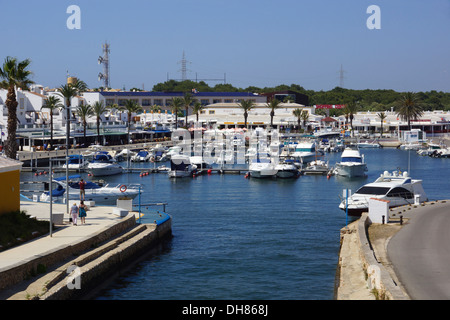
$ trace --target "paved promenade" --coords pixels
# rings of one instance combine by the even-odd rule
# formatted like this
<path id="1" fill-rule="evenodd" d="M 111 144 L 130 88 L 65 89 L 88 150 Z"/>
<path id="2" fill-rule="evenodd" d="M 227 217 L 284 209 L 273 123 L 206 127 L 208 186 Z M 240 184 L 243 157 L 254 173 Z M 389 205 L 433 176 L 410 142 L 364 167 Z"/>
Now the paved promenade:
<path id="1" fill-rule="evenodd" d="M 86 224 L 81 224 L 78 220 L 78 226 L 73 226 L 69 221 L 69 215 L 65 213 L 66 209 L 66 204 L 53 204 L 52 212 L 64 212 L 64 224 L 53 231 L 52 236 L 48 235 L 39 237 L 24 244 L 4 251 L 0 253 L 0 277 L 3 276 L 1 272 L 3 271 L 22 264 L 35 258 L 57 249 L 77 244 L 124 220 L 112 213 L 112 207 L 91 207 L 87 213 Z M 39 219 L 49 219 L 49 203 L 44 203 L 21 201 L 21 210 L 26 211 L 30 216 L 35 216 Z M 0 299 L 4 299 L 9 293 L 0 291 Z"/>
<path id="2" fill-rule="evenodd" d="M 388 256 L 400 281 L 404 286 L 412 300 L 446 300 L 450 299 L 450 274 L 449 270 L 450 260 L 450 253 L 449 249 L 450 237 L 450 201 L 447 201 L 425 206 L 414 209 L 412 216 L 408 224 L 403 227 L 389 242 L 387 249 Z"/>

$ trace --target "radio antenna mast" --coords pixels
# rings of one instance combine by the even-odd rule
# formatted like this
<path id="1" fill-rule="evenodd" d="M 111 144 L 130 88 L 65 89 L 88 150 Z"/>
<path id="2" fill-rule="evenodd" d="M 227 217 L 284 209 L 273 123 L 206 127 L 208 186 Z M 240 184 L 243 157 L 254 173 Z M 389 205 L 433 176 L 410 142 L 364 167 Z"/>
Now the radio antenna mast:
<path id="1" fill-rule="evenodd" d="M 109 59 L 110 47 L 109 45 L 106 41 L 102 46 L 103 52 L 103 56 L 98 57 L 98 62 L 99 64 L 103 64 L 103 73 L 99 73 L 98 78 L 99 81 L 103 80 L 105 89 L 106 88 L 110 88 L 110 72 Z"/>

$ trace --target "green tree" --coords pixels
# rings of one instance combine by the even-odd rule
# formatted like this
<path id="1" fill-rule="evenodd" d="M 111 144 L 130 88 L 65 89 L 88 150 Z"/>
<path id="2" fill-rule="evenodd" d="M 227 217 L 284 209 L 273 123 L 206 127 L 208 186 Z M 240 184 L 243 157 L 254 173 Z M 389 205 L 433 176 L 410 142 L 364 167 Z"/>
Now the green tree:
<path id="1" fill-rule="evenodd" d="M 120 110 L 127 112 L 127 117 L 128 137 L 128 143 L 130 143 L 130 129 L 131 117 L 132 113 L 137 113 L 142 111 L 143 110 L 142 106 L 137 103 L 136 101 L 132 100 L 126 100 L 124 104 L 124 106 L 120 107 Z"/>
<path id="2" fill-rule="evenodd" d="M 58 109 L 60 110 L 65 107 L 64 106 L 64 105 L 60 103 L 60 99 L 56 96 L 49 96 L 46 100 L 44 105 L 42 106 L 41 110 L 45 108 L 49 109 L 50 119 L 50 149 L 53 150 L 53 121 L 54 111 Z"/>
<path id="3" fill-rule="evenodd" d="M 0 69 L 0 79 L 2 79 L 0 86 L 8 90 L 5 103 L 8 112 L 7 129 L 8 136 L 4 146 L 6 156 L 15 160 L 16 158 L 18 147 L 16 140 L 17 122 L 17 109 L 18 103 L 16 97 L 16 87 L 24 89 L 27 89 L 28 85 L 33 83 L 29 78 L 33 73 L 27 69 L 32 61 L 28 59 L 19 62 L 16 58 L 8 57 L 5 60 L 3 65 Z"/>
<path id="4" fill-rule="evenodd" d="M 297 122 L 298 130 L 300 129 L 300 125 L 302 117 L 302 112 L 303 110 L 299 108 L 297 108 L 293 110 L 293 115 L 297 118 Z"/>
<path id="5" fill-rule="evenodd" d="M 396 110 L 398 115 L 402 120 L 407 121 L 409 129 L 411 129 L 411 120 L 416 120 L 424 113 L 422 106 L 420 105 L 418 97 L 412 92 L 406 92 L 398 101 Z"/>
<path id="6" fill-rule="evenodd" d="M 175 97 L 171 100 L 170 105 L 172 116 L 174 113 L 175 117 L 175 122 L 176 130 L 178 127 L 178 114 L 181 109 L 183 105 L 183 100 L 179 97 Z"/>
<path id="7" fill-rule="evenodd" d="M 358 110 L 358 106 L 356 102 L 352 100 L 349 102 L 348 102 L 344 108 L 344 113 L 349 116 L 348 117 L 350 121 L 350 125 L 352 132 L 352 136 L 353 134 L 353 122 L 354 116 L 357 112 Z"/>
<path id="8" fill-rule="evenodd" d="M 255 104 L 252 100 L 242 100 L 242 101 L 238 103 L 238 105 L 244 112 L 244 123 L 246 128 L 247 128 L 247 124 L 248 114 L 249 111 L 254 108 Z"/>
<path id="9" fill-rule="evenodd" d="M 78 79 L 75 83 L 69 83 L 60 86 L 57 90 L 59 95 L 63 96 L 66 113 L 66 157 L 68 157 L 68 150 L 70 146 L 69 142 L 70 136 L 70 124 L 71 114 L 70 116 L 71 108 L 71 102 L 72 98 L 80 94 L 84 91 L 86 91 L 87 87 L 85 83 Z"/>
<path id="10" fill-rule="evenodd" d="M 199 119 L 199 115 L 200 111 L 202 111 L 204 109 L 204 105 L 202 105 L 199 101 L 195 101 L 193 107 L 193 113 L 196 114 L 196 120 L 198 124 Z"/>
<path id="11" fill-rule="evenodd" d="M 383 134 L 383 123 L 385 118 L 386 120 L 387 116 L 384 112 L 380 112 L 378 113 L 377 114 L 377 115 L 380 120 L 381 127 L 381 131 L 380 135 L 382 138 Z"/>
<path id="12" fill-rule="evenodd" d="M 190 106 L 194 103 L 196 99 L 194 99 L 191 93 L 185 93 L 183 99 L 182 98 L 184 109 L 185 107 L 185 124 L 187 127 L 188 123 L 188 115 Z"/>
<path id="13" fill-rule="evenodd" d="M 275 114 L 275 110 L 279 108 L 280 108 L 281 102 L 277 99 L 273 99 L 268 103 L 266 105 L 270 110 L 271 108 L 270 117 L 270 123 L 272 129 L 273 127 L 273 118 Z"/>
<path id="14" fill-rule="evenodd" d="M 96 117 L 97 137 L 97 143 L 100 144 L 100 125 L 101 117 L 108 109 L 103 103 L 103 101 L 96 101 L 92 106 L 93 113 Z"/>
<path id="15" fill-rule="evenodd" d="M 306 125 L 309 119 L 309 112 L 306 110 L 302 110 L 300 117 L 301 118 L 303 123 L 303 126 L 306 130 Z"/>
<path id="16" fill-rule="evenodd" d="M 76 114 L 80 117 L 83 127 L 83 134 L 85 147 L 87 145 L 86 141 L 86 137 L 87 119 L 90 117 L 94 115 L 93 107 L 91 105 L 87 105 L 81 104 L 76 109 Z"/>

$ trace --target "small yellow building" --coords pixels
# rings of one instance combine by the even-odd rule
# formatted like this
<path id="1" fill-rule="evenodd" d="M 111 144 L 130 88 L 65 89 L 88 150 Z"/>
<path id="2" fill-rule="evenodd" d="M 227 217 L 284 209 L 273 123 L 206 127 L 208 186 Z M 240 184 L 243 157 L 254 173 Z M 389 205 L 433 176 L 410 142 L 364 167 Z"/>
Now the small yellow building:
<path id="1" fill-rule="evenodd" d="M 6 213 L 20 210 L 20 173 L 23 163 L 0 155 L 0 215 Z"/>

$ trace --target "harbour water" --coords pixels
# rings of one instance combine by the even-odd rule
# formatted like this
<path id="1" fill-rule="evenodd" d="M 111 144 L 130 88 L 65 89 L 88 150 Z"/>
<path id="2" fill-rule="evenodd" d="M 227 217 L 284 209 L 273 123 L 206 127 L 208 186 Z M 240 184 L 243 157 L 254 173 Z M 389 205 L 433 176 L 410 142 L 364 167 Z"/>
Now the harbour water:
<path id="1" fill-rule="evenodd" d="M 141 183 L 143 192 L 140 202 L 168 202 L 167 211 L 173 218 L 172 228 L 174 237 L 166 243 L 159 253 L 140 262 L 125 274 L 117 278 L 97 295 L 95 299 L 134 300 L 201 300 L 205 299 L 230 300 L 329 300 L 333 299 L 335 277 L 339 251 L 339 231 L 347 222 L 345 213 L 338 208 L 343 189 L 350 188 L 353 192 L 362 185 L 376 179 L 383 171 L 406 170 L 410 167 L 411 176 L 415 179 L 423 179 L 423 186 L 430 200 L 450 198 L 450 190 L 447 177 L 450 173 L 450 159 L 441 159 L 419 156 L 413 151 L 385 148 L 381 149 L 361 149 L 368 166 L 367 177 L 352 179 L 334 176 L 329 179 L 325 176 L 302 176 L 298 179 L 278 180 L 245 179 L 244 175 L 226 174 L 203 175 L 194 178 L 170 179 L 163 172 L 142 177 L 137 173 L 122 174 L 103 178 L 110 184 Z M 49 179 L 29 173 L 22 173 L 22 181 Z M 339 161 L 341 153 L 327 153 L 326 158 L 333 165 Z M 132 163 L 138 167 L 153 167 L 152 163 Z"/>

